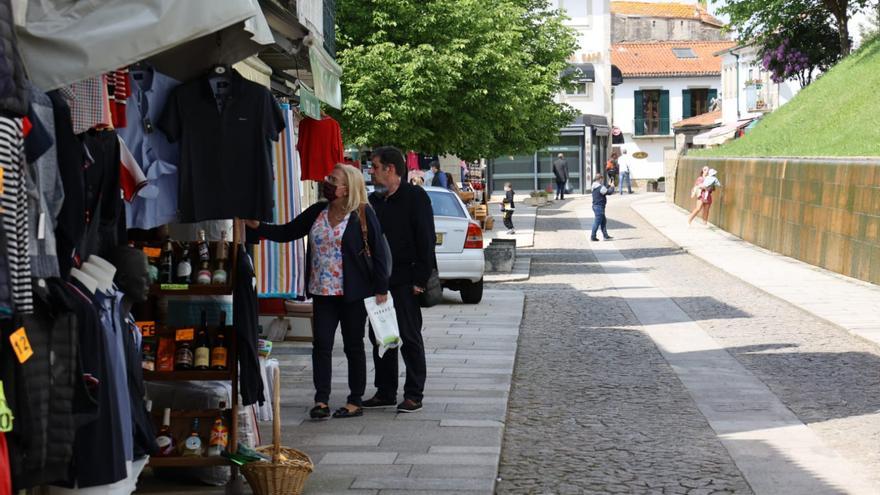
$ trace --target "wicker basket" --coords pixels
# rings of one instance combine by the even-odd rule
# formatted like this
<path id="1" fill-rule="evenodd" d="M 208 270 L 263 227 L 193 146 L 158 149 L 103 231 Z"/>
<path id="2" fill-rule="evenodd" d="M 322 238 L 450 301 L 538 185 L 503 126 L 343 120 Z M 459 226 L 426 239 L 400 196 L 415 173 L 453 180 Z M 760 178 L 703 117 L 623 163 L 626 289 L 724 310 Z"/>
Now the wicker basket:
<path id="1" fill-rule="evenodd" d="M 257 447 L 256 451 L 272 456 L 272 462 L 251 462 L 240 468 L 255 495 L 301 495 L 308 475 L 314 471 L 314 464 L 306 454 L 300 451 L 280 445 L 281 432 L 280 409 L 280 370 L 275 367 L 275 372 L 273 403 L 273 445 Z"/>

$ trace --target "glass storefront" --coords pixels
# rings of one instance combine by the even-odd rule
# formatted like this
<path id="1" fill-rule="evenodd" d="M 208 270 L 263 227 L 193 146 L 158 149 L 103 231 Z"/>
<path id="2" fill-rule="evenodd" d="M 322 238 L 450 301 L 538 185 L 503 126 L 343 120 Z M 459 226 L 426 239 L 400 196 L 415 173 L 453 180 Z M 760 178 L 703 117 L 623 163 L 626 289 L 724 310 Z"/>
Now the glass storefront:
<path id="1" fill-rule="evenodd" d="M 574 193 L 581 189 L 581 173 L 583 160 L 582 149 L 582 136 L 567 136 L 559 136 L 558 142 L 542 150 L 537 153 L 538 179 L 538 188 L 545 191 L 549 185 L 555 189 L 555 178 L 552 165 L 561 152 L 568 163 L 569 169 L 569 187 Z"/>
<path id="2" fill-rule="evenodd" d="M 580 192 L 582 187 L 581 175 L 584 168 L 585 155 L 583 130 L 579 135 L 559 135 L 557 142 L 531 155 L 505 156 L 495 158 L 490 163 L 491 189 L 496 192 L 501 191 L 506 182 L 511 182 L 514 189 L 519 193 L 525 193 L 537 190 L 555 189 L 555 178 L 553 173 L 552 164 L 559 153 L 563 154 L 569 165 L 569 186 L 572 192 Z"/>

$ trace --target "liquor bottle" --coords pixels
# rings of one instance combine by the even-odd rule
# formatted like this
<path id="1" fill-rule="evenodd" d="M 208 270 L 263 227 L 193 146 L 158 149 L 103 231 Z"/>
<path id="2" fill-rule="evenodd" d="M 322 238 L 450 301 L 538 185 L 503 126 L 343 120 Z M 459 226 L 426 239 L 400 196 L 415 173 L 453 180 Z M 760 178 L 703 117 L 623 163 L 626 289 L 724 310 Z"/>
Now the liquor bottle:
<path id="1" fill-rule="evenodd" d="M 188 456 L 201 457 L 204 451 L 202 440 L 199 435 L 199 418 L 194 418 L 193 421 L 191 431 L 188 437 L 182 442 L 180 450 L 182 456 Z"/>
<path id="2" fill-rule="evenodd" d="M 176 448 L 176 443 L 173 437 L 170 426 L 170 420 L 171 408 L 165 408 L 163 414 L 163 419 L 161 427 L 156 438 L 156 442 L 159 448 L 158 452 L 156 455 L 160 457 L 165 457 L 174 455 Z"/>
<path id="3" fill-rule="evenodd" d="M 225 339 L 226 335 L 226 313 L 221 311 L 219 324 L 214 341 L 214 345 L 211 350 L 211 355 L 210 364 L 212 369 L 217 370 L 227 370 L 227 351 Z"/>
<path id="4" fill-rule="evenodd" d="M 174 366 L 175 370 L 187 370 L 192 369 L 194 358 L 191 348 L 191 344 L 189 340 L 185 340 L 180 342 L 175 353 L 175 357 Z"/>
<path id="5" fill-rule="evenodd" d="M 225 409 L 225 402 L 220 402 L 219 407 L 220 411 L 213 424 L 209 440 L 209 446 L 207 452 L 207 456 L 220 456 L 223 451 L 225 451 L 228 445 L 228 436 L 229 432 L 228 428 L 225 424 L 222 413 Z"/>
<path id="6" fill-rule="evenodd" d="M 216 284 L 223 284 L 227 283 L 228 278 L 226 269 L 226 265 L 229 258 L 229 244 L 227 240 L 226 230 L 221 231 L 221 240 L 217 243 L 215 252 L 216 268 L 213 274 L 212 282 Z"/>
<path id="7" fill-rule="evenodd" d="M 201 314 L 201 326 L 198 331 L 195 341 L 194 360 L 194 368 L 198 370 L 207 370 L 210 366 L 210 357 L 211 351 L 208 333 L 206 312 L 203 310 Z"/>
<path id="8" fill-rule="evenodd" d="M 167 284 L 174 283 L 174 249 L 170 237 L 166 237 L 163 245 L 160 259 L 159 274 L 159 283 Z"/>
<path id="9" fill-rule="evenodd" d="M 199 261 L 199 271 L 197 275 L 197 283 L 202 285 L 211 283 L 212 279 L 212 273 L 210 267 L 210 260 L 209 247 L 206 238 L 206 234 L 205 230 L 199 230 L 197 245 L 197 250 Z"/>
<path id="10" fill-rule="evenodd" d="M 176 283 L 183 284 L 191 284 L 192 266 L 190 260 L 189 246 L 185 246 L 183 249 L 183 253 L 176 270 Z"/>

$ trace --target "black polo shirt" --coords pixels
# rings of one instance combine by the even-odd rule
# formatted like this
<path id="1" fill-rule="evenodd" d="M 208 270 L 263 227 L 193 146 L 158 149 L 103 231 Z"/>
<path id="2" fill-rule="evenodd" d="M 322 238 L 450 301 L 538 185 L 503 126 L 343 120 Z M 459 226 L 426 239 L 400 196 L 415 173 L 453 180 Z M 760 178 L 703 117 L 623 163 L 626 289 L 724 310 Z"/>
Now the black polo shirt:
<path id="1" fill-rule="evenodd" d="M 369 197 L 369 201 L 375 211 L 390 248 L 392 256 L 392 272 L 389 283 L 391 288 L 403 285 L 416 285 L 424 288 L 436 263 L 435 256 L 435 230 L 433 212 L 429 196 L 422 187 L 412 185 L 404 181 L 394 193 L 389 196 L 372 193 Z"/>
<path id="2" fill-rule="evenodd" d="M 241 218 L 266 220 L 271 217 L 273 206 L 272 182 L 273 178 L 270 140 L 277 140 L 285 125 L 280 107 L 267 88 L 246 80 L 234 70 L 229 75 L 228 92 L 220 109 L 207 75 L 179 86 L 172 91 L 158 125 L 172 142 L 180 141 L 179 186 L 179 221 L 190 222 L 217 219 Z"/>

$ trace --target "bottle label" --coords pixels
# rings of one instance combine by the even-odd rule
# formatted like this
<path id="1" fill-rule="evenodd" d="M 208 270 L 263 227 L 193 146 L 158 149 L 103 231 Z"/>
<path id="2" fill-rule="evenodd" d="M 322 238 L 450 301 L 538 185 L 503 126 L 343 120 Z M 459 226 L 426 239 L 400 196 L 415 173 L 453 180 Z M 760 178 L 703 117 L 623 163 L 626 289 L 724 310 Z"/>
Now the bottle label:
<path id="1" fill-rule="evenodd" d="M 178 264 L 177 269 L 177 276 L 182 278 L 190 276 L 192 272 L 192 268 L 189 262 L 183 261 Z"/>
<path id="2" fill-rule="evenodd" d="M 201 453 L 202 443 L 201 439 L 197 436 L 190 436 L 185 440 L 184 445 L 187 455 L 200 455 Z"/>
<path id="3" fill-rule="evenodd" d="M 204 242 L 199 244 L 198 248 L 199 256 L 200 260 L 205 261 L 209 260 L 210 258 L 209 251 L 207 243 L 204 243 Z"/>
<path id="4" fill-rule="evenodd" d="M 156 442 L 159 448 L 160 452 L 164 452 L 167 448 L 171 446 L 172 442 L 171 438 L 163 435 L 156 438 Z"/>
<path id="5" fill-rule="evenodd" d="M 224 424 L 217 425 L 216 422 L 211 432 L 211 436 L 209 441 L 209 445 L 213 447 L 217 447 L 224 448 L 228 445 L 228 429 Z"/>
<path id="6" fill-rule="evenodd" d="M 210 361 L 211 366 L 216 368 L 221 367 L 226 367 L 227 363 L 227 349 L 223 347 L 215 347 L 211 352 L 211 357 Z"/>
<path id="7" fill-rule="evenodd" d="M 197 282 L 200 284 L 210 284 L 212 280 L 212 274 L 210 270 L 200 270 L 197 276 Z"/>
<path id="8" fill-rule="evenodd" d="M 191 351 L 187 348 L 182 347 L 176 351 L 175 358 L 175 364 L 180 365 L 193 365 L 193 355 Z"/>
<path id="9" fill-rule="evenodd" d="M 225 284 L 227 281 L 227 274 L 225 270 L 221 269 L 218 269 L 214 272 L 212 281 L 216 284 Z"/>
<path id="10" fill-rule="evenodd" d="M 200 347 L 195 349 L 194 363 L 195 367 L 208 367 L 210 359 L 210 350 L 206 347 Z"/>

